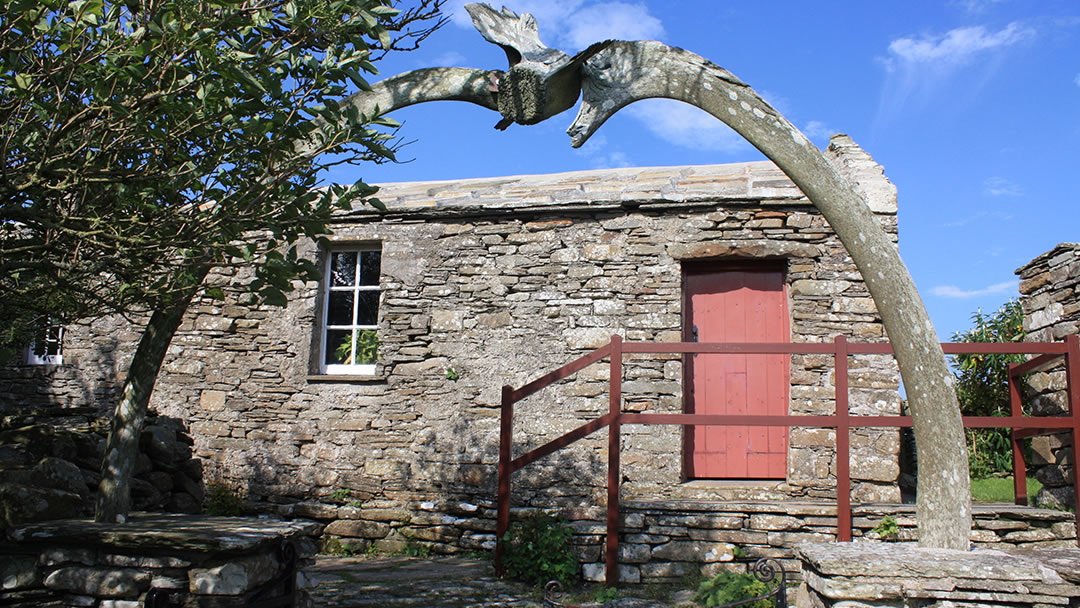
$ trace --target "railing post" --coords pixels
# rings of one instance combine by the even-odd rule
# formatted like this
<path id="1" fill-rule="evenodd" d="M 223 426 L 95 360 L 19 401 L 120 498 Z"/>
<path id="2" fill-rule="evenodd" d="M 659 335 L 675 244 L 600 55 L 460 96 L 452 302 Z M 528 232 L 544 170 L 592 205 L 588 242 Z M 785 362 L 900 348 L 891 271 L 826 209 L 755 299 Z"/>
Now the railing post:
<path id="1" fill-rule="evenodd" d="M 1027 505 L 1026 463 L 1023 454 L 1017 429 L 1013 426 L 1010 430 L 1014 463 L 1013 467 L 1014 479 L 1014 505 Z M 1010 409 L 1011 415 L 1015 417 L 1023 416 L 1021 397 L 1019 387 L 1019 379 L 1012 374 L 1016 364 L 1009 362 L 1007 377 L 1009 391 Z"/>
<path id="2" fill-rule="evenodd" d="M 513 388 L 505 384 L 502 388 L 502 399 L 500 417 L 500 433 L 498 479 L 495 561 L 495 570 L 497 575 L 502 576 L 504 572 L 502 561 L 504 547 L 502 539 L 508 530 L 510 514 L 512 435 L 513 403 L 512 398 Z"/>
<path id="3" fill-rule="evenodd" d="M 619 524 L 620 483 L 621 393 L 622 363 L 622 338 L 618 335 L 612 335 L 611 342 L 609 388 L 609 413 L 614 414 L 608 429 L 609 434 L 608 446 L 607 518 L 605 569 L 605 585 L 611 588 L 618 583 Z"/>
<path id="4" fill-rule="evenodd" d="M 1080 531 L 1080 473 L 1078 469 L 1080 465 L 1080 337 L 1074 334 L 1066 337 L 1067 352 L 1065 357 L 1067 398 L 1072 422 L 1072 479 L 1074 494 L 1076 514 L 1076 527 Z M 1080 533 L 1077 537 L 1078 546 L 1080 544 Z"/>
<path id="5" fill-rule="evenodd" d="M 837 528 L 837 540 L 841 542 L 850 542 L 852 538 L 852 523 L 850 499 L 850 473 L 849 462 L 850 440 L 849 434 L 848 355 L 847 338 L 839 334 L 835 339 L 835 404 L 836 426 Z"/>

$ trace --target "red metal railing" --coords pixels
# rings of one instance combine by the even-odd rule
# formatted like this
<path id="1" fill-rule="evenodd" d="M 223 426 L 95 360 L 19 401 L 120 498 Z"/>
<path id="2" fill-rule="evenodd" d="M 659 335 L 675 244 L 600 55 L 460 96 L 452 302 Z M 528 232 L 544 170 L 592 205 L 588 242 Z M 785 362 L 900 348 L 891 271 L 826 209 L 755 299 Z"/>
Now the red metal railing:
<path id="1" fill-rule="evenodd" d="M 519 388 L 502 387 L 496 538 L 501 539 L 509 527 L 512 473 L 605 427 L 609 427 L 608 454 L 606 560 L 606 579 L 609 585 L 617 582 L 618 536 L 620 481 L 620 433 L 622 424 L 713 425 L 820 427 L 836 429 L 837 487 L 837 540 L 850 542 L 852 533 L 852 514 L 850 501 L 849 432 L 852 427 L 911 427 L 911 416 L 850 416 L 848 406 L 848 355 L 893 354 L 890 343 L 849 343 L 844 336 L 837 336 L 832 343 L 664 343 L 625 342 L 614 334 L 610 343 Z M 833 354 L 835 367 L 835 415 L 790 415 L 664 414 L 625 413 L 621 411 L 623 356 L 630 354 Z M 1030 361 L 1009 367 L 1010 416 L 965 416 L 962 423 L 969 428 L 1012 428 L 1015 504 L 1027 504 L 1025 466 L 1019 440 L 1025 437 L 1065 430 L 1073 431 L 1072 462 L 1080 462 L 1080 342 L 1075 334 L 1062 343 L 941 343 L 945 354 L 1019 354 L 1036 355 Z M 512 454 L 513 404 L 603 358 L 610 359 L 609 411 L 544 445 L 513 459 Z M 1069 412 L 1066 416 L 1029 417 L 1022 414 L 1018 377 L 1057 366 L 1064 359 Z M 503 545 L 498 541 L 495 554 L 496 568 L 501 573 Z M 1080 506 L 1080 484 L 1073 483 L 1077 501 Z M 1077 526 L 1080 530 L 1080 508 L 1077 509 Z"/>

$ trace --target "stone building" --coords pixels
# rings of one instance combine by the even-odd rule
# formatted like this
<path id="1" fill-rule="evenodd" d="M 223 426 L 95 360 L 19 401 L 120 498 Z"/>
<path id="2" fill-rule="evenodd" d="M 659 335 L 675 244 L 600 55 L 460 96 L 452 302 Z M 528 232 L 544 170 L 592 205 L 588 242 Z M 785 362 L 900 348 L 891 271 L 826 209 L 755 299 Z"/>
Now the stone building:
<path id="1" fill-rule="evenodd" d="M 256 306 L 228 286 L 246 276 L 244 268 L 221 268 L 210 279 L 226 288 L 226 301 L 195 301 L 168 353 L 151 405 L 158 413 L 186 421 L 208 476 L 244 489 L 252 505 L 264 511 L 333 520 L 327 531 L 390 545 L 420 539 L 446 551 L 491 547 L 501 385 L 521 385 L 621 335 L 625 340 L 659 342 L 702 341 L 824 342 L 842 334 L 854 341 L 883 341 L 883 326 L 856 266 L 824 219 L 792 182 L 769 161 L 707 166 L 644 168 L 384 185 L 379 195 L 389 211 L 360 207 L 339 216 L 328 248 L 305 242 L 303 252 L 326 268 L 324 283 L 298 284 L 285 308 Z M 623 494 L 626 499 L 777 500 L 835 497 L 834 431 L 821 428 L 733 429 L 720 440 L 672 426 L 625 427 L 623 431 Z M 627 358 L 624 364 L 624 409 L 641 412 L 669 413 L 723 407 L 791 413 L 833 413 L 833 357 L 824 355 L 769 356 L 701 355 L 693 363 L 673 354 Z M 139 334 L 138 327 L 116 317 L 66 329 L 60 364 L 0 368 L 2 407 L 110 405 Z M 600 431 L 515 476 L 515 504 L 588 508 L 603 504 L 606 431 Z M 519 449 L 539 445 L 606 411 L 608 366 L 602 361 L 517 405 L 514 435 Z M 852 431 L 853 498 L 858 502 L 898 502 L 898 434 L 891 428 Z M 835 136 L 826 153 L 837 168 L 859 186 L 887 233 L 897 236 L 895 190 L 876 163 L 846 136 Z M 850 358 L 850 400 L 854 414 L 899 414 L 898 375 L 891 357 L 863 356 Z"/>
<path id="2" fill-rule="evenodd" d="M 1080 326 L 1080 243 L 1062 243 L 1015 271 L 1021 281 L 1019 286 L 1020 300 L 1024 315 L 1025 340 L 1032 342 L 1057 342 L 1069 335 L 1076 335 Z M 1074 476 L 1071 462 L 1072 440 L 1070 432 L 1032 437 L 1031 465 L 1037 479 L 1044 485 L 1036 499 L 1038 504 L 1056 508 L 1075 507 Z M 1060 415 L 1068 412 L 1066 373 L 1063 366 L 1033 374 L 1025 380 L 1033 415 Z"/>

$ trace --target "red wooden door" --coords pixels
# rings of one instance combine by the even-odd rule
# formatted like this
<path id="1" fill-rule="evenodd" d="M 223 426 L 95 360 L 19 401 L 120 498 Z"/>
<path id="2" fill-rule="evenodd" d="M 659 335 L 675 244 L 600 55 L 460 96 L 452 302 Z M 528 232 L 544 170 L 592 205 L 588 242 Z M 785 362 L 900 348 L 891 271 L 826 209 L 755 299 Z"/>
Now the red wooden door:
<path id="1" fill-rule="evenodd" d="M 788 342 L 790 338 L 787 301 L 783 267 L 775 264 L 751 264 L 729 265 L 714 263 L 687 266 L 684 271 L 684 340 L 704 342 Z M 692 413 L 737 414 L 788 414 L 789 355 L 700 354 L 687 357 L 686 365 L 686 411 Z M 737 479 L 782 479 L 786 477 L 787 432 L 785 427 L 691 426 L 687 430 L 685 462 L 689 478 Z"/>

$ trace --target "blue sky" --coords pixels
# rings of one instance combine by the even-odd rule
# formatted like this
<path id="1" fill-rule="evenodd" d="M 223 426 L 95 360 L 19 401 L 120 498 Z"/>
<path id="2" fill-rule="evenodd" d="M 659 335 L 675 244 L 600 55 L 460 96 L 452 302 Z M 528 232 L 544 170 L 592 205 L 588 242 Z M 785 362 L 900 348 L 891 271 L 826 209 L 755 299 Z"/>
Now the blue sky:
<path id="1" fill-rule="evenodd" d="M 992 310 L 1017 294 L 1015 269 L 1060 242 L 1079 241 L 1080 162 L 1080 4 L 1074 0 L 958 0 L 890 2 L 837 2 L 510 0 L 507 7 L 536 15 L 544 43 L 571 53 L 601 39 L 654 39 L 701 54 L 749 83 L 821 147 L 832 132 L 846 132 L 882 165 L 899 192 L 901 250 L 942 340 L 969 326 L 969 315 L 977 309 Z M 330 175 L 331 179 L 374 183 L 479 177 L 619 167 L 724 163 L 761 159 L 761 155 L 717 120 L 678 102 L 652 100 L 628 106 L 605 124 L 583 149 L 573 150 L 565 131 L 577 108 L 535 126 L 496 131 L 497 113 L 459 102 L 430 103 L 396 112 L 403 139 L 413 142 L 398 154 L 404 164 L 354 167 Z M 444 66 L 506 69 L 505 56 L 472 28 L 458 0 L 447 1 L 452 20 L 414 52 L 388 57 L 379 63 L 380 78 L 419 67 Z"/>

